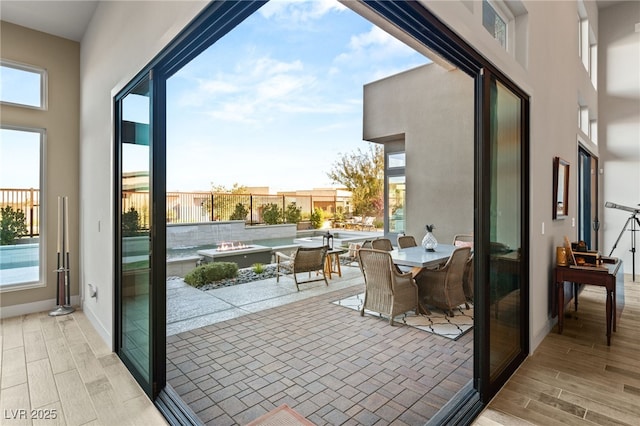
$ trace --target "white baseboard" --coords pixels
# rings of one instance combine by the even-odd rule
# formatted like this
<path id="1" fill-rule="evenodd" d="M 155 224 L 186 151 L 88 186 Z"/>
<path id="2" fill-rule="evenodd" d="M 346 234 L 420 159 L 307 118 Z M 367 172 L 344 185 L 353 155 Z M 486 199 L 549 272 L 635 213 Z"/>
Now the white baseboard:
<path id="1" fill-rule="evenodd" d="M 550 333 L 554 326 L 555 326 L 556 320 L 549 318 L 544 327 L 540 330 L 534 335 L 532 337 L 530 341 L 530 348 L 529 355 L 533 354 L 535 350 L 549 333 Z"/>
<path id="2" fill-rule="evenodd" d="M 56 299 L 51 299 L 23 304 L 9 306 L 3 307 L 0 311 L 0 319 L 1 319 L 19 316 L 35 313 L 54 310 L 57 306 Z M 77 295 L 71 297 L 71 306 L 79 306 L 80 297 Z"/>
<path id="3" fill-rule="evenodd" d="M 114 352 L 113 343 L 113 339 L 111 333 L 105 328 L 103 324 L 94 313 L 90 308 L 84 308 L 85 304 L 83 307 L 83 311 L 86 317 L 91 324 L 99 335 L 110 349 Z"/>

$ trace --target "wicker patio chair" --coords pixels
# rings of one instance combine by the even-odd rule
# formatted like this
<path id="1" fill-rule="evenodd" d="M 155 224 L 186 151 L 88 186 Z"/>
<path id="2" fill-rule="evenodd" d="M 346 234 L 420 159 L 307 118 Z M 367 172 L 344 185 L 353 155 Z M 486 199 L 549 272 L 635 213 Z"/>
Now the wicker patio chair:
<path id="1" fill-rule="evenodd" d="M 437 307 L 444 310 L 449 316 L 454 316 L 452 309 L 464 303 L 467 309 L 469 308 L 463 287 L 463 278 L 466 264 L 470 256 L 470 247 L 458 247 L 453 252 L 444 266 L 437 269 L 425 269 L 416 276 L 416 281 L 418 285 L 420 298 L 421 303 Z"/>
<path id="2" fill-rule="evenodd" d="M 454 237 L 453 241 L 453 245 L 457 247 L 468 247 L 473 248 L 474 242 L 474 236 L 471 234 L 456 234 Z"/>
<path id="3" fill-rule="evenodd" d="M 471 253 L 466 263 L 464 272 L 463 277 L 463 287 L 466 298 L 470 301 L 473 301 L 474 292 L 473 285 L 473 253 Z M 453 245 L 457 247 L 470 247 L 473 251 L 474 241 L 474 236 L 471 234 L 455 234 L 453 241 Z"/>
<path id="4" fill-rule="evenodd" d="M 359 262 L 363 273 L 365 284 L 365 293 L 363 306 L 360 313 L 363 317 L 365 309 L 380 313 L 389 316 L 389 324 L 393 325 L 394 317 L 405 312 L 413 310 L 418 314 L 418 288 L 410 273 L 401 274 L 397 270 L 388 251 L 361 248 L 358 252 Z"/>
<path id="5" fill-rule="evenodd" d="M 417 242 L 413 236 L 405 235 L 399 235 L 397 239 L 397 244 L 399 248 L 413 247 L 417 246 Z"/>
<path id="6" fill-rule="evenodd" d="M 326 245 L 321 247 L 300 247 L 290 256 L 284 254 L 280 252 L 276 252 L 276 281 L 279 282 L 280 276 L 291 275 L 295 282 L 297 290 L 299 291 L 299 284 L 325 280 L 325 285 L 329 286 L 325 274 L 325 265 L 328 248 Z M 308 279 L 302 281 L 298 279 L 298 273 L 309 273 Z M 316 272 L 315 277 L 312 277 L 312 272 Z"/>
<path id="7" fill-rule="evenodd" d="M 378 250 L 391 251 L 394 249 L 390 240 L 386 238 L 379 238 L 372 241 L 372 248 Z"/>

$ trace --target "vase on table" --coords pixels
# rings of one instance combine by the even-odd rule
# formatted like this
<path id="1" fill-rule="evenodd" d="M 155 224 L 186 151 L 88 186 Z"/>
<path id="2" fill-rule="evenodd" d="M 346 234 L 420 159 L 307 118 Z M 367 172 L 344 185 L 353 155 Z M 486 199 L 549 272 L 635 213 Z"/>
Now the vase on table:
<path id="1" fill-rule="evenodd" d="M 426 225 L 426 230 L 427 230 L 426 234 L 422 240 L 422 246 L 428 251 L 435 251 L 436 248 L 438 244 L 437 240 L 433 233 L 434 225 Z"/>

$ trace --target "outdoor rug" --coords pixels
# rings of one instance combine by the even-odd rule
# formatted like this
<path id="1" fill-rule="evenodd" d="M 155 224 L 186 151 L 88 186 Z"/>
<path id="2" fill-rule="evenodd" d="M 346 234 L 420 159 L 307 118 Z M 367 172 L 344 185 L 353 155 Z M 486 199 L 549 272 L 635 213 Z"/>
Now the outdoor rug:
<path id="1" fill-rule="evenodd" d="M 399 315 L 394 318 L 394 323 L 396 322 L 417 328 L 421 330 L 454 340 L 458 339 L 473 328 L 473 306 L 470 302 L 470 310 L 465 309 L 464 304 L 454 309 L 454 317 L 446 316 L 443 311 L 437 308 L 430 308 L 431 314 L 427 315 L 423 314 L 417 315 L 412 311 Z M 364 292 L 332 303 L 359 311 L 364 301 Z M 373 311 L 365 310 L 365 314 L 371 315 L 388 321 L 388 317 Z"/>

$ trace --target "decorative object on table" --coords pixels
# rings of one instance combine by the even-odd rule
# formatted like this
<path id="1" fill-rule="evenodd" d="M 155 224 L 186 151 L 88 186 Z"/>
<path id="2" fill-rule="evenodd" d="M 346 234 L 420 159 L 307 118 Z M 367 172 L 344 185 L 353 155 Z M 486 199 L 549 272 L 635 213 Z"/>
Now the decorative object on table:
<path id="1" fill-rule="evenodd" d="M 64 197 L 58 197 L 57 249 L 57 267 L 56 271 L 57 275 L 57 308 L 49 312 L 49 316 L 54 316 L 65 315 L 76 311 L 70 304 L 70 258 L 69 249 L 68 196 Z"/>
<path id="2" fill-rule="evenodd" d="M 569 264 L 567 256 L 567 252 L 565 247 L 557 247 L 556 250 L 556 264 L 559 266 L 568 266 Z"/>
<path id="3" fill-rule="evenodd" d="M 325 246 L 329 247 L 329 250 L 333 250 L 334 236 L 329 232 L 331 231 L 327 231 L 327 233 L 323 235 L 323 246 Z"/>
<path id="4" fill-rule="evenodd" d="M 425 226 L 427 232 L 422 241 L 422 246 L 428 251 L 434 251 L 437 247 L 438 243 L 433 233 L 434 228 L 435 230 L 435 225 L 431 224 Z"/>

